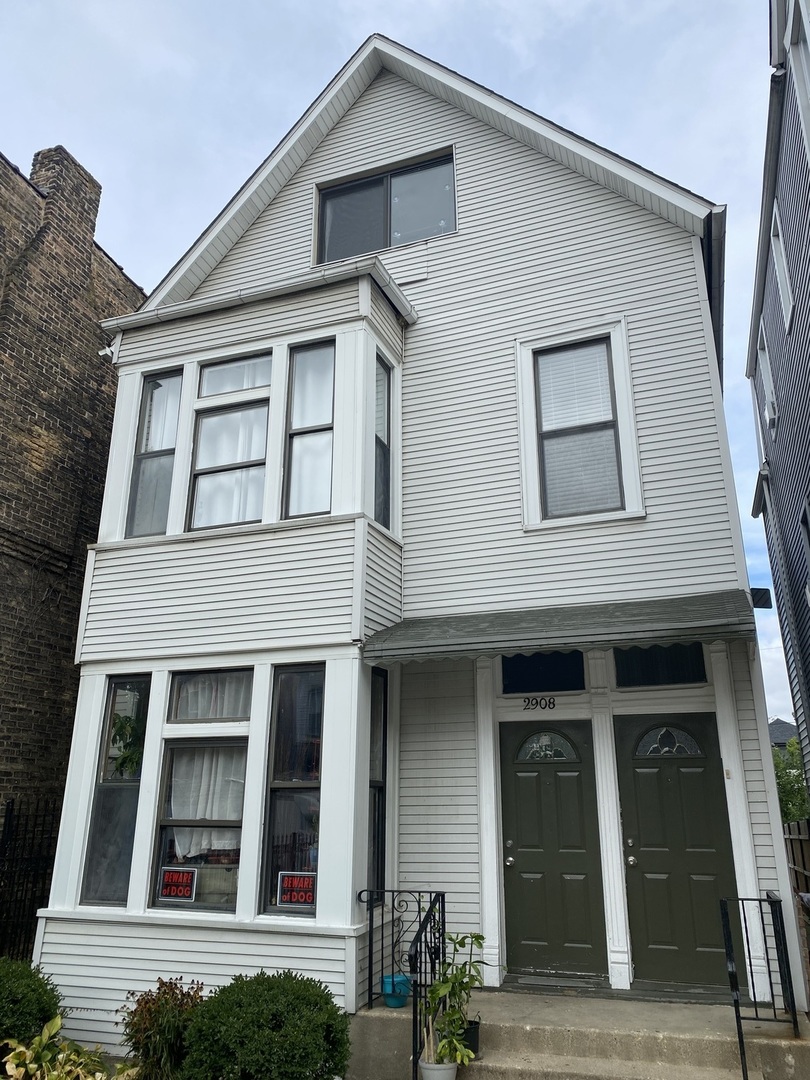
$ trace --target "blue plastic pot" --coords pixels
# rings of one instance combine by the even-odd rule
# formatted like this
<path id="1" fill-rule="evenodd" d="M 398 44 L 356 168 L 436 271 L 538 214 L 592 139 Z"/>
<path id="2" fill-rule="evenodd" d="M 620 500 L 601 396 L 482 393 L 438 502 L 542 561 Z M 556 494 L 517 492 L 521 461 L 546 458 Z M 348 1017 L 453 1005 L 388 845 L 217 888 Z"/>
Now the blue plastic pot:
<path id="1" fill-rule="evenodd" d="M 397 973 L 393 975 L 385 975 L 381 977 L 381 988 L 385 1004 L 391 1008 L 401 1008 L 405 1006 L 411 989 L 410 978 L 406 975 Z"/>

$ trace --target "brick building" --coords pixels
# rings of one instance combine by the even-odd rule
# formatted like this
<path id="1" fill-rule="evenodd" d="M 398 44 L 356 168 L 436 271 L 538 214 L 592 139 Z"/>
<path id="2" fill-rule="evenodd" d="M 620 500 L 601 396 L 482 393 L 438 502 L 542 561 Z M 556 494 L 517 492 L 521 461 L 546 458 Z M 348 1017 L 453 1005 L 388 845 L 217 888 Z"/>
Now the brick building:
<path id="1" fill-rule="evenodd" d="M 138 307 L 144 294 L 93 240 L 101 186 L 62 146 L 37 152 L 29 181 L 0 154 L 0 660 L 0 802 L 21 793 L 58 794 L 62 789 L 70 742 L 78 678 L 73 662 L 87 543 L 96 539 L 116 385 L 99 320 Z"/>

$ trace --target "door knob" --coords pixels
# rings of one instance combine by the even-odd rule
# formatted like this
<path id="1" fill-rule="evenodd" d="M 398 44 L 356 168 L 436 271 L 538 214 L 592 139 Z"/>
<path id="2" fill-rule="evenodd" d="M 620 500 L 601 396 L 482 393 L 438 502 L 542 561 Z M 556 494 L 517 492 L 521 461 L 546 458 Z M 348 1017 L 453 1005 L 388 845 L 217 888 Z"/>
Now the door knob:
<path id="1" fill-rule="evenodd" d="M 637 865 L 637 860 L 635 856 L 629 856 L 627 860 L 627 864 L 630 866 L 634 866 Z"/>
<path id="2" fill-rule="evenodd" d="M 505 862 L 506 866 L 510 866 L 514 865 L 515 861 L 514 857 L 509 856 L 505 860 Z"/>

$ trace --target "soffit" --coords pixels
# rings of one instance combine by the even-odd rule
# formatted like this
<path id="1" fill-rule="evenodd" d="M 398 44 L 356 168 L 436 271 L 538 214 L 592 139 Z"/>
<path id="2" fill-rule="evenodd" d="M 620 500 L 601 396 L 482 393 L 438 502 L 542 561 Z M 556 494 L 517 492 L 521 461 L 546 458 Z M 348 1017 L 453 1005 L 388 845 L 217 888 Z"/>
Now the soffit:
<path id="1" fill-rule="evenodd" d="M 399 662 L 485 657 L 547 651 L 653 645 L 755 637 L 755 622 L 750 598 L 742 589 L 652 600 L 565 606 L 428 618 L 406 619 L 367 638 L 363 650 L 364 661 L 370 665 L 388 665 Z"/>
<path id="2" fill-rule="evenodd" d="M 357 52 L 204 233 L 151 294 L 144 307 L 149 309 L 186 300 L 232 247 L 383 68 L 472 115 L 699 237 L 704 236 L 704 223 L 714 204 L 576 135 L 384 37 L 373 35 Z"/>

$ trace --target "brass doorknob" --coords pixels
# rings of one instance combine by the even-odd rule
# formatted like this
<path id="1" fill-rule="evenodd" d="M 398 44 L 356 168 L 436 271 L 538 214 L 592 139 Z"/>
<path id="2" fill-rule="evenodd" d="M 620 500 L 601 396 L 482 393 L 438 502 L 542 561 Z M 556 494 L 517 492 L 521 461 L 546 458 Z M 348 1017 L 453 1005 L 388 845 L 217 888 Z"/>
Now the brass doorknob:
<path id="1" fill-rule="evenodd" d="M 514 865 L 515 861 L 514 857 L 509 856 L 505 860 L 505 865 L 510 866 Z"/>

